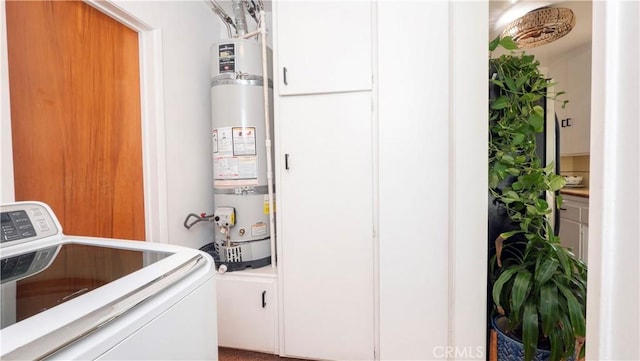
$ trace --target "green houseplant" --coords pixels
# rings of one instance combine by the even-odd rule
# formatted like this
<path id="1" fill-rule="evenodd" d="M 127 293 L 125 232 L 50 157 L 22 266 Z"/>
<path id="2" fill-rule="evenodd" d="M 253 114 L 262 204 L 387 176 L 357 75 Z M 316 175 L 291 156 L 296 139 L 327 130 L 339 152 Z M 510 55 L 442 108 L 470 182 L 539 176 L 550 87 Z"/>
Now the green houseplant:
<path id="1" fill-rule="evenodd" d="M 496 75 L 490 81 L 497 94 L 489 103 L 490 136 L 489 143 L 489 191 L 495 202 L 508 216 L 515 228 L 501 233 L 495 241 L 496 252 L 490 261 L 490 285 L 495 313 L 507 317 L 505 332 L 521 340 L 526 360 L 532 360 L 537 348 L 549 349 L 552 361 L 584 355 L 587 266 L 568 249 L 561 246 L 558 238 L 554 234 L 549 216 L 554 206 L 558 208 L 562 200 L 558 194 L 555 204 L 549 204 L 543 195 L 557 191 L 565 185 L 564 177 L 555 174 L 553 164 L 546 165 L 535 155 L 536 133 L 542 132 L 544 127 L 544 109 L 538 104 L 548 96 L 556 99 L 562 92 L 548 95 L 548 90 L 553 84 L 539 71 L 539 62 L 531 55 L 516 52 L 517 46 L 510 37 L 491 40 L 489 50 L 494 51 L 499 45 L 510 52 L 489 60 L 489 66 Z"/>

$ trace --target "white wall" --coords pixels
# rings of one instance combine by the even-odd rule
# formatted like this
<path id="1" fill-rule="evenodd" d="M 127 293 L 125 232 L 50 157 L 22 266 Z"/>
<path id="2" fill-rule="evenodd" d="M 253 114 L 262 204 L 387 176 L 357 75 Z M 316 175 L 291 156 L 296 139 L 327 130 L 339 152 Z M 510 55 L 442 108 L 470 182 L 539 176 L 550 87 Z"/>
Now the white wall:
<path id="1" fill-rule="evenodd" d="M 487 108 L 488 88 L 486 84 L 488 36 L 487 32 L 488 6 L 486 2 L 408 1 L 379 1 L 377 10 L 378 34 L 378 91 L 379 251 L 379 356 L 384 360 L 484 359 L 486 298 L 487 210 Z"/>
<path id="2" fill-rule="evenodd" d="M 378 3 L 379 147 L 380 351 L 380 360 L 404 359 L 432 359 L 434 348 L 448 344 L 448 265 L 448 230 L 450 180 L 449 149 L 449 54 L 448 36 L 428 37 L 430 32 L 449 28 L 448 5 L 444 2 L 383 2 Z M 398 26 L 399 18 L 407 26 Z"/>
<path id="3" fill-rule="evenodd" d="M 640 42 L 637 37 L 640 32 L 640 3 L 633 1 L 608 2 L 598 1 L 594 3 L 593 20 L 593 39 L 591 116 L 591 155 L 588 280 L 587 307 L 587 336 L 586 359 L 591 360 L 640 360 L 640 257 L 639 226 L 640 212 L 640 146 L 638 140 L 640 136 Z"/>
<path id="4" fill-rule="evenodd" d="M 209 46 L 220 37 L 219 21 L 205 1 L 193 1 L 115 1 L 109 4 L 139 22 L 153 35 L 147 38 L 155 42 L 158 59 L 148 59 L 150 63 L 161 67 L 150 71 L 157 71 L 154 91 L 163 90 L 156 94 L 151 90 L 148 94 L 157 99 L 143 99 L 143 109 L 145 103 L 157 103 L 158 109 L 148 112 L 145 141 L 154 143 L 152 148 L 145 144 L 145 162 L 151 157 L 156 164 L 145 164 L 145 188 L 152 183 L 152 193 L 145 196 L 152 198 L 145 200 L 148 213 L 153 213 L 147 222 L 153 224 L 154 230 L 146 232 L 150 241 L 164 242 L 198 248 L 212 240 L 213 229 L 210 224 L 200 224 L 187 231 L 183 226 L 183 222 L 188 213 L 211 213 L 213 209 L 210 103 L 209 98 Z M 8 84 L 6 76 L 6 52 L 4 2 L 0 24 L 2 31 L 0 42 L 0 54 L 2 62 L 1 126 L 2 165 L 1 202 L 13 201 L 12 157 L 10 151 L 10 119 L 6 105 L 8 101 Z M 144 56 L 154 56 L 153 52 Z M 159 203 L 156 198 L 163 198 Z"/>
<path id="5" fill-rule="evenodd" d="M 188 230 L 182 225 L 188 213 L 212 213 L 213 209 L 210 102 L 209 95 L 209 81 L 210 47 L 220 36 L 219 20 L 204 1 L 115 1 L 117 5 L 152 28 L 160 30 L 162 53 L 162 93 L 164 120 L 164 145 L 166 173 L 166 208 L 167 238 L 151 240 L 193 247 L 199 247 L 212 241 L 213 229 L 211 224 L 201 223 Z"/>
<path id="6" fill-rule="evenodd" d="M 562 91 L 566 92 L 558 98 L 570 100 L 563 109 L 560 102 L 556 102 L 555 111 L 558 119 L 571 119 L 571 127 L 560 129 L 560 149 L 561 155 L 584 155 L 589 153 L 590 127 L 591 63 L 591 41 L 555 58 L 547 64 L 542 64 L 547 67 L 549 76 L 556 82 L 555 91 Z"/>

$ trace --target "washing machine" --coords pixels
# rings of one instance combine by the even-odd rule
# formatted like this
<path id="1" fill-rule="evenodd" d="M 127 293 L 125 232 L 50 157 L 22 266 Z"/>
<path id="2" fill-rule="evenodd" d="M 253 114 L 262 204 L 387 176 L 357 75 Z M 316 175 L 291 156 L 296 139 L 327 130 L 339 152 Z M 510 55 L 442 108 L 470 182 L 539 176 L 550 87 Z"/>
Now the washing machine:
<path id="1" fill-rule="evenodd" d="M 1 276 L 0 360 L 72 359 L 129 360 L 217 360 L 217 321 L 216 314 L 215 265 L 210 255 L 199 250 L 167 244 L 65 235 L 59 222 L 50 207 L 40 202 L 19 202 L 0 206 L 2 231 L 0 244 Z"/>

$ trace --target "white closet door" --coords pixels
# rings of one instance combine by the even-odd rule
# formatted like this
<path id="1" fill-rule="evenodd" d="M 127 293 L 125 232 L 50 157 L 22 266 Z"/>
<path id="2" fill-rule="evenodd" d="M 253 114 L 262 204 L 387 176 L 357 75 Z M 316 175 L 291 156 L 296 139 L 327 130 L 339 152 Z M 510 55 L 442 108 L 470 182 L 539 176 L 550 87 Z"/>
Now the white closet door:
<path id="1" fill-rule="evenodd" d="M 308 96 L 280 97 L 279 113 L 281 148 L 279 156 L 288 156 L 288 161 L 280 163 L 284 169 L 280 169 L 281 185 L 279 191 L 278 215 L 281 219 L 278 241 L 282 257 L 278 267 L 282 267 L 284 355 L 291 356 L 339 360 L 372 359 L 374 348 L 374 304 L 373 243 L 371 93 L 364 92 Z"/>
<path id="2" fill-rule="evenodd" d="M 279 94 L 284 95 L 366 90 L 370 90 L 372 85 L 372 43 L 371 28 L 372 4 L 368 1 L 279 1 L 274 3 L 274 25 L 276 40 L 277 73 L 275 77 L 279 80 Z"/>

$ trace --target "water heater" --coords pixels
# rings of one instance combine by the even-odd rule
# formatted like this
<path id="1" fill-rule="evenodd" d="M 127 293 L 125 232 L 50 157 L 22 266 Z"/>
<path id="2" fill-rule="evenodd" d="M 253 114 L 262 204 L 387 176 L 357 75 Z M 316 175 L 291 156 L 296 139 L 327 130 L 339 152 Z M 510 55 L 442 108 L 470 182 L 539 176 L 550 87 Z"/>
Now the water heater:
<path id="1" fill-rule="evenodd" d="M 271 264 L 269 213 L 273 211 L 269 205 L 267 171 L 267 157 L 273 158 L 273 154 L 268 154 L 264 143 L 266 138 L 262 68 L 262 47 L 260 42 L 252 39 L 238 39 L 234 38 L 216 43 L 212 46 L 211 83 L 212 139 L 214 203 L 213 219 L 216 225 L 214 244 L 220 262 L 229 271 L 251 267 L 256 268 Z M 271 50 L 267 49 L 267 68 L 271 70 Z M 269 102 L 273 102 L 272 87 L 269 78 Z M 268 137 L 273 140 L 273 133 Z M 274 119 L 270 113 L 269 120 Z"/>

